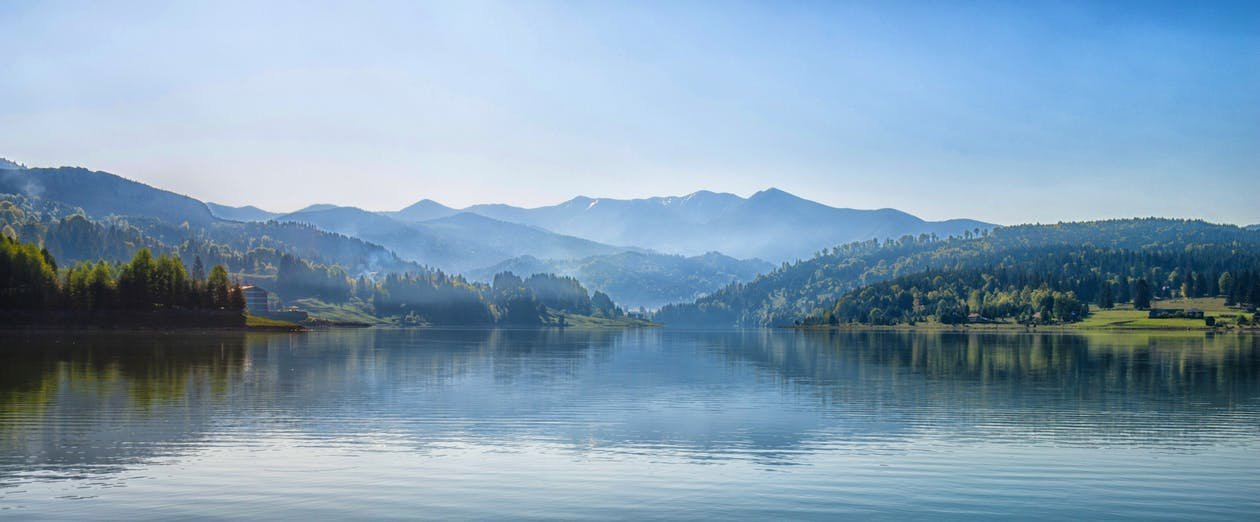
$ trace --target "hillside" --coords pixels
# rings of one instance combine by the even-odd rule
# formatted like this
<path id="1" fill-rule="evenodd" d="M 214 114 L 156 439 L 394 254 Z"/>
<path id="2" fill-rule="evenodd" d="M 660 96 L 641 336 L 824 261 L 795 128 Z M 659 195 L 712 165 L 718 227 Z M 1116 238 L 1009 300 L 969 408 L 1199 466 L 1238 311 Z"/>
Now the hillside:
<path id="1" fill-rule="evenodd" d="M 119 262 L 129 260 L 139 249 L 175 253 L 189 266 L 198 255 L 207 263 L 227 265 L 232 272 L 254 274 L 274 272 L 282 255 L 291 255 L 317 264 L 338 265 L 353 274 L 381 272 L 417 272 L 425 270 L 420 265 L 404 261 L 382 247 L 357 239 L 320 231 L 307 225 L 292 223 L 258 223 L 218 222 L 196 230 L 145 217 L 93 219 L 83 216 L 78 208 L 47 200 L 16 195 L 0 195 L 0 227 L 17 240 L 42 244 L 52 255 L 66 263 L 104 261 Z"/>
<path id="2" fill-rule="evenodd" d="M 69 261 L 105 259 L 115 261 L 127 260 L 140 248 L 168 251 L 178 248 L 199 249 L 227 263 L 229 258 L 245 259 L 250 251 L 270 250 L 274 254 L 285 253 L 320 263 L 340 265 L 352 273 L 386 271 L 414 271 L 423 269 L 419 265 L 404 261 L 380 246 L 305 225 L 228 221 L 214 217 L 208 206 L 197 200 L 107 173 L 78 168 L 0 170 L 0 198 L 7 202 L 2 225 L 11 227 L 19 239 L 52 244 L 57 258 Z"/>
<path id="3" fill-rule="evenodd" d="M 827 251 L 810 259 L 784 266 L 747 283 L 731 285 L 695 302 L 663 307 L 656 319 L 667 324 L 721 326 L 760 326 L 789 324 L 832 308 L 843 295 L 856 288 L 929 270 L 943 271 L 978 269 L 1004 262 L 1009 257 L 1016 262 L 1058 247 L 1121 250 L 1137 255 L 1157 249 L 1187 250 L 1190 246 L 1207 246 L 1236 249 L 1240 252 L 1253 252 L 1260 248 L 1260 234 L 1230 225 L 1218 225 L 1197 221 L 1162 219 L 1131 219 L 1046 225 L 1025 225 L 995 229 L 978 237 L 956 237 L 943 240 L 929 236 L 904 237 L 898 240 L 851 243 Z"/>
<path id="4" fill-rule="evenodd" d="M 595 256 L 572 260 L 544 260 L 529 256 L 517 257 L 486 268 L 470 272 L 469 276 L 475 280 L 488 281 L 495 273 L 510 271 L 519 274 L 552 273 L 574 277 L 592 289 L 607 293 L 617 303 L 632 309 L 642 307 L 654 309 L 672 302 L 690 301 L 719 289 L 733 282 L 747 281 L 774 267 L 761 260 L 739 260 L 717 253 L 690 257 L 639 252 L 624 252 L 618 254 Z"/>
<path id="5" fill-rule="evenodd" d="M 969 313 L 995 321 L 1050 323 L 1076 322 L 1089 315 L 1088 305 L 1110 310 L 1118 304 L 1130 303 L 1138 309 L 1150 309 L 1154 299 L 1224 297 L 1227 304 L 1260 302 L 1260 247 L 1241 248 L 1236 244 L 1193 244 L 1167 243 L 1134 250 L 1080 246 L 1022 247 L 1006 251 L 982 267 L 939 271 L 931 270 L 855 289 L 842 296 L 830 310 L 824 309 L 805 321 L 829 324 L 855 323 L 885 325 L 933 321 L 946 324 L 967 323 Z"/>
<path id="6" fill-rule="evenodd" d="M 198 200 L 103 172 L 74 167 L 51 168 L 0 169 L 0 193 L 21 194 L 57 201 L 83 209 L 89 216 L 98 217 L 120 216 L 125 217 L 151 217 L 178 224 L 186 221 L 193 225 L 207 225 L 217 220 L 206 205 Z"/>
<path id="7" fill-rule="evenodd" d="M 417 223 L 415 226 L 440 236 L 452 238 L 466 238 L 480 246 L 479 256 L 464 262 L 465 266 L 483 266 L 488 261 L 496 261 L 523 255 L 552 259 L 571 259 L 625 252 L 626 248 L 599 243 L 585 239 L 556 233 L 543 229 L 494 219 L 468 212 L 463 212 L 450 216 Z"/>
<path id="8" fill-rule="evenodd" d="M 421 222 L 405 222 L 385 214 L 379 214 L 352 207 L 335 207 L 316 210 L 305 210 L 277 217 L 277 221 L 310 224 L 320 229 L 362 239 L 385 246 L 404 258 L 448 271 L 460 272 L 497 263 L 510 258 L 525 255 L 546 258 L 568 259 L 620 252 L 624 249 L 574 237 L 557 234 L 539 228 L 502 221 L 470 213 L 461 213 Z"/>

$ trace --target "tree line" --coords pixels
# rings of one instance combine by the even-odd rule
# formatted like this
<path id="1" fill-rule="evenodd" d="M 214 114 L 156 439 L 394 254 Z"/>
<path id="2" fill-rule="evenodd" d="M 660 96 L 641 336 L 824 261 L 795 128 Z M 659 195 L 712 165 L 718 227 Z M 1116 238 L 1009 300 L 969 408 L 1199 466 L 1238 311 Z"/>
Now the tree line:
<path id="1" fill-rule="evenodd" d="M 1139 252 L 1124 249 L 1077 247 L 1059 245 L 1004 251 L 1001 260 L 981 268 L 931 270 L 876 283 L 846 293 L 829 309 L 824 309 L 804 320 L 809 323 L 911 324 L 932 319 L 947 324 L 965 323 L 973 313 L 988 319 L 1010 319 L 1026 323 L 1072 322 L 1086 317 L 1089 303 L 1105 309 L 1120 303 L 1132 303 L 1136 309 L 1148 309 L 1153 298 L 1224 296 L 1229 304 L 1260 302 L 1260 250 L 1242 251 L 1232 245 L 1192 245 L 1183 247 L 1149 248 Z"/>
<path id="2" fill-rule="evenodd" d="M 338 266 L 325 266 L 290 256 L 282 256 L 273 288 L 282 299 L 290 300 L 301 297 L 315 297 L 331 303 L 346 303 L 353 299 L 370 306 L 377 316 L 397 318 L 402 324 L 448 324 L 452 325 L 493 324 L 524 326 L 548 324 L 556 319 L 553 312 L 614 318 L 625 316 L 625 312 L 604 292 L 589 292 L 576 278 L 538 273 L 524 279 L 510 272 L 497 273 L 489 285 L 471 282 L 460 276 L 434 270 L 406 273 L 391 273 L 371 278 L 365 274 L 352 279 Z"/>
<path id="3" fill-rule="evenodd" d="M 207 274 L 198 258 L 190 272 L 178 258 L 168 255 L 154 257 L 148 249 L 140 249 L 128 263 L 81 262 L 67 269 L 59 270 L 54 258 L 47 249 L 31 243 L 22 243 L 4 235 L 0 240 L 0 309 L 15 310 L 65 309 L 87 311 L 110 310 L 130 310 L 145 311 L 165 309 L 243 310 L 245 302 L 240 286 L 230 281 L 226 267 L 215 264 Z"/>

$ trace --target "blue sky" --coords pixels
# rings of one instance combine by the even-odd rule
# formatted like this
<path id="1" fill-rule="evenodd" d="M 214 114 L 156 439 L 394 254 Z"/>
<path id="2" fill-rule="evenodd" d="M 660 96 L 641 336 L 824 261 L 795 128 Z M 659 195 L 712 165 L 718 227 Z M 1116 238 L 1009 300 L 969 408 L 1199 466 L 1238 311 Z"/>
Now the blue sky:
<path id="1" fill-rule="evenodd" d="M 288 211 L 317 201 L 393 210 L 425 197 L 456 206 L 493 201 L 529 206 L 555 203 L 577 195 L 620 197 L 683 194 L 705 188 L 745 195 L 772 185 L 831 205 L 864 208 L 896 207 L 927 218 L 970 217 L 1004 223 L 1150 215 L 1196 217 L 1235 223 L 1260 222 L 1260 2 L 764 2 L 343 2 L 151 2 L 0 2 L 0 155 L 35 166 L 78 165 L 104 170 L 211 201 Z"/>

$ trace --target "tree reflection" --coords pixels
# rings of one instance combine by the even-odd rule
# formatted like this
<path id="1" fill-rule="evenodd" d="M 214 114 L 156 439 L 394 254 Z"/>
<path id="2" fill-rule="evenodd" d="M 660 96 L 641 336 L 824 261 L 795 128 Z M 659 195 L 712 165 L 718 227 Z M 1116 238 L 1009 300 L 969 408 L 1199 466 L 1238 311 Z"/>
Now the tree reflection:
<path id="1" fill-rule="evenodd" d="M 1258 412 L 1256 392 L 1260 383 L 1260 344 L 1255 336 L 1081 335 L 977 334 L 906 332 L 471 330 L 412 330 L 368 329 L 289 334 L 5 333 L 0 341 L 0 479 L 30 472 L 84 473 L 116 470 L 129 464 L 241 439 L 288 437 L 311 443 L 343 442 L 384 432 L 420 447 L 442 441 L 484 445 L 561 444 L 580 452 L 674 454 L 697 459 L 751 458 L 789 464 L 812 452 L 833 451 L 869 440 L 888 444 L 939 439 L 1035 444 L 1045 441 L 1096 446 L 1114 444 L 1158 446 L 1179 450 L 1257 435 Z"/>

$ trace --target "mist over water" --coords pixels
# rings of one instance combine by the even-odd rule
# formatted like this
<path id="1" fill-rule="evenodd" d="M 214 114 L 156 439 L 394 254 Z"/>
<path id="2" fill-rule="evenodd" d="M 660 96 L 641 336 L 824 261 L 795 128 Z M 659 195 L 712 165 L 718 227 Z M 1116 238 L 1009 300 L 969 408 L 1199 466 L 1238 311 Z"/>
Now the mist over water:
<path id="1" fill-rule="evenodd" d="M 2 333 L 0 343 L 0 517 L 161 519 L 183 516 L 497 518 L 831 518 L 846 516 L 901 518 L 1250 518 L 1260 511 L 1260 340 L 1253 336 L 953 334 L 949 333 L 635 330 L 621 331 L 367 329 L 288 334 Z"/>

